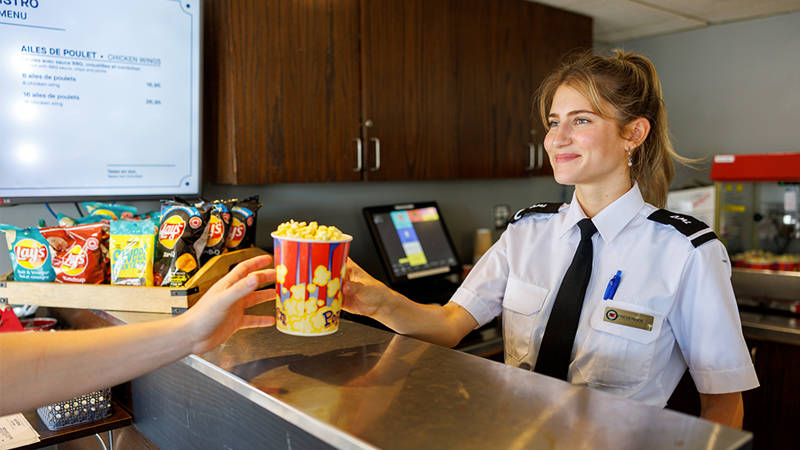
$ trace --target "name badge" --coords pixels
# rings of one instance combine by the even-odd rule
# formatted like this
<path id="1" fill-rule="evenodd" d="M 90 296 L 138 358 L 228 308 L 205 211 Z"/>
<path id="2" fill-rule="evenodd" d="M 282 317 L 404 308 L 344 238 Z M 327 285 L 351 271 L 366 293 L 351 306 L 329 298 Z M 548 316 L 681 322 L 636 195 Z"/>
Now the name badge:
<path id="1" fill-rule="evenodd" d="M 620 325 L 631 327 L 648 331 L 652 331 L 654 320 L 654 316 L 635 312 L 613 307 L 605 307 L 603 321 Z"/>

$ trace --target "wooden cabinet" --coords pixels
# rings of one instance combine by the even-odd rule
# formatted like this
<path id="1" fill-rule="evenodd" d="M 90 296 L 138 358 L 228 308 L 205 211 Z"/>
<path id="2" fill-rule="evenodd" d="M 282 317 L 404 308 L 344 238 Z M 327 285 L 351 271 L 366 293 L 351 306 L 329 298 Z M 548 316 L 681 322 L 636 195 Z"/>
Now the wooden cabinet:
<path id="1" fill-rule="evenodd" d="M 575 48 L 591 48 L 591 19 L 522 0 L 313 0 L 279 1 L 233 0 L 225 3 L 206 1 L 205 163 L 207 180 L 238 184 L 285 182 L 519 177 L 550 172 L 541 145 L 544 135 L 540 120 L 532 114 L 531 102 L 535 89 L 564 53 Z"/>
<path id="2" fill-rule="evenodd" d="M 355 139 L 360 136 L 359 0 L 307 0 L 287 1 L 241 0 L 221 1 L 207 0 L 204 4 L 204 57 L 205 75 L 204 84 L 205 174 L 207 180 L 232 184 L 360 180 Z"/>

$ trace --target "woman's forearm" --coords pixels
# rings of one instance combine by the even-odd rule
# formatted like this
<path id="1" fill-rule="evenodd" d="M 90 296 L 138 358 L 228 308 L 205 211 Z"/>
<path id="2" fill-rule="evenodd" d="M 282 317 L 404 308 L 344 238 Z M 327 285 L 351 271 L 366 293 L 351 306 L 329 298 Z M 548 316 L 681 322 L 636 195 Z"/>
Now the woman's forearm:
<path id="1" fill-rule="evenodd" d="M 411 336 L 436 344 L 449 347 L 457 345 L 464 336 L 478 324 L 467 311 L 454 303 L 449 303 L 443 306 L 436 304 L 420 304 L 410 300 L 398 293 L 391 291 L 391 297 L 387 299 L 374 317 L 400 334 Z"/>
<path id="2" fill-rule="evenodd" d="M 179 317 L 150 323 L 77 331 L 63 331 L 52 333 L 4 333 L 0 337 L 0 415 L 7 414 L 71 398 L 75 396 L 121 383 L 151 371 L 189 354 L 191 349 L 191 342 L 183 336 L 185 332 L 184 322 Z"/>

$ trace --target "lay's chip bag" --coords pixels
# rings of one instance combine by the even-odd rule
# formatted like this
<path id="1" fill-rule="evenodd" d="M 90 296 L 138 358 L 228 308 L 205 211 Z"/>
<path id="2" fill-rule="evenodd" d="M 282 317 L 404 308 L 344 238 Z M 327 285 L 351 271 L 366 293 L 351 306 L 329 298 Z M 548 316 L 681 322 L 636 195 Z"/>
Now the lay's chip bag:
<path id="1" fill-rule="evenodd" d="M 208 233 L 208 223 L 211 211 L 211 204 L 205 203 L 196 206 L 175 200 L 164 200 L 162 204 L 161 218 L 158 233 L 156 247 L 156 260 L 154 268 L 154 284 L 160 286 L 182 286 L 199 270 L 199 258 L 206 244 Z"/>
<path id="2" fill-rule="evenodd" d="M 232 221 L 226 242 L 226 248 L 230 251 L 252 247 L 255 241 L 257 211 L 262 205 L 259 201 L 259 196 L 255 195 L 244 200 L 237 201 L 231 210 Z"/>
<path id="3" fill-rule="evenodd" d="M 212 205 L 211 213 L 208 226 L 208 236 L 206 244 L 201 256 L 201 266 L 213 257 L 221 254 L 226 251 L 226 237 L 228 236 L 231 223 L 230 203 L 225 201 L 214 201 Z"/>
<path id="4" fill-rule="evenodd" d="M 55 280 L 56 275 L 53 268 L 50 249 L 47 241 L 42 235 L 38 228 L 20 228 L 9 225 L 0 224 L 0 231 L 5 232 L 11 261 L 13 268 L 15 281 L 36 282 L 51 282 Z"/>
<path id="5" fill-rule="evenodd" d="M 142 220 L 140 221 L 115 221 L 111 223 L 109 254 L 111 258 L 111 284 L 141 286 L 153 286 L 153 265 L 155 249 L 155 243 L 158 226 L 150 220 Z"/>
<path id="6" fill-rule="evenodd" d="M 82 202 L 81 205 L 88 211 L 90 216 L 98 215 L 107 217 L 114 220 L 124 219 L 133 217 L 137 214 L 138 210 L 136 207 L 125 205 L 108 204 L 97 202 Z"/>
<path id="7" fill-rule="evenodd" d="M 68 227 L 56 227 L 40 228 L 40 232 L 47 241 L 51 252 L 52 265 L 56 275 L 55 281 L 61 283 L 101 284 L 107 279 L 107 259 L 104 251 L 108 241 L 108 222 L 100 222 Z"/>

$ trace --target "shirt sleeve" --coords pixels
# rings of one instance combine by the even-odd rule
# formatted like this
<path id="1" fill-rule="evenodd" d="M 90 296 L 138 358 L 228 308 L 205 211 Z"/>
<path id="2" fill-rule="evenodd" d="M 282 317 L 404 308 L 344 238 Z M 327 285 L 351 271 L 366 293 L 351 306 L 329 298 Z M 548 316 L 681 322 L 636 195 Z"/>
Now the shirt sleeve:
<path id="1" fill-rule="evenodd" d="M 506 246 L 512 229 L 510 226 L 476 264 L 450 300 L 459 305 L 469 312 L 478 323 L 478 327 L 483 326 L 502 312 L 502 301 L 509 273 Z"/>
<path id="2" fill-rule="evenodd" d="M 675 306 L 669 315 L 669 321 L 699 393 L 716 394 L 742 391 L 758 387 L 759 383 L 743 337 L 738 309 L 730 280 L 731 272 L 729 258 L 722 243 L 716 240 L 693 249 L 684 267 L 681 284 L 678 289 Z"/>

